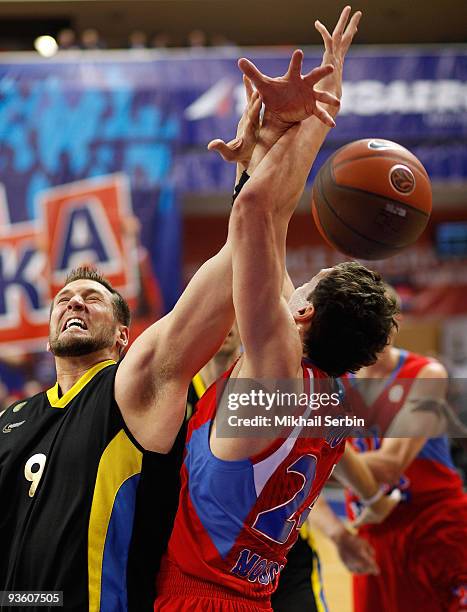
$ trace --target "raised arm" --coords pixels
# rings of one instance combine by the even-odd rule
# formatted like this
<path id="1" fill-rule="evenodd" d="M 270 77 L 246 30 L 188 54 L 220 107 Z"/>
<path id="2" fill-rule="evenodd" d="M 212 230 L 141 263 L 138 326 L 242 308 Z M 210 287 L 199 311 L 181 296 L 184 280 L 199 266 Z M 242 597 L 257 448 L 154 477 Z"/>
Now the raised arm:
<path id="1" fill-rule="evenodd" d="M 314 71 L 305 76 L 301 74 L 303 52 L 297 51 L 293 54 L 287 74 L 275 80 L 261 74 L 247 59 L 239 60 L 239 66 L 255 85 L 265 104 L 264 125 L 287 125 L 292 121 L 305 120 L 288 128 L 257 166 L 234 206 L 229 225 L 229 234 L 233 248 L 233 292 L 236 315 L 245 351 L 245 355 L 239 375 L 243 377 L 295 377 L 299 369 L 302 351 L 301 341 L 295 323 L 283 298 L 285 246 L 288 223 L 304 188 L 309 171 L 329 129 L 314 116 L 309 117 L 310 111 L 307 100 L 309 86 L 307 81 Z M 321 76 L 327 74 L 322 83 L 327 89 L 321 95 L 321 102 L 328 103 L 335 100 L 334 92 L 340 93 L 344 58 L 357 27 L 360 13 L 356 13 L 349 22 L 350 8 L 346 6 L 332 35 L 322 26 L 317 26 L 322 33 L 325 46 Z M 336 107 L 329 107 L 327 112 L 336 114 Z M 333 66 L 332 76 L 329 66 Z"/>
<path id="2" fill-rule="evenodd" d="M 191 379 L 218 349 L 233 324 L 231 245 L 229 238 L 223 248 L 200 268 L 191 280 L 172 311 L 147 329 L 136 339 L 118 369 L 115 384 L 115 397 L 130 431 L 145 449 L 161 452 L 169 452 L 184 417 L 187 389 Z M 250 141 L 257 133 L 261 103 L 259 95 L 248 95 L 248 103 L 240 122 L 238 137 Z"/>

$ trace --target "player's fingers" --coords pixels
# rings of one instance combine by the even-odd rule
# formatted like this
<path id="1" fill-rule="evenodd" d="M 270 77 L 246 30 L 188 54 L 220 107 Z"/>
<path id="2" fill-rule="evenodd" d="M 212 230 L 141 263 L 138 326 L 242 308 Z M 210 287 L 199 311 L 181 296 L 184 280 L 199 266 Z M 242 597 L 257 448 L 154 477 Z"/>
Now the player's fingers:
<path id="1" fill-rule="evenodd" d="M 320 91 L 314 90 L 314 96 L 317 101 L 337 107 L 341 106 L 340 105 L 340 100 L 334 95 L 327 92 Z"/>
<path id="2" fill-rule="evenodd" d="M 363 559 L 355 563 L 355 568 L 354 573 L 363 574 L 379 575 L 379 568 L 375 561 L 371 560 Z"/>
<path id="3" fill-rule="evenodd" d="M 326 64 L 326 65 L 315 68 L 306 74 L 303 78 L 307 84 L 312 86 L 317 83 L 322 79 L 327 76 L 333 72 L 334 68 L 331 64 Z"/>
<path id="4" fill-rule="evenodd" d="M 359 542 L 361 543 L 362 547 L 366 552 L 366 555 L 373 559 L 375 558 L 376 553 L 373 547 L 369 542 L 358 536 L 355 537 L 359 537 Z"/>
<path id="5" fill-rule="evenodd" d="M 250 105 L 252 106 L 258 102 L 259 101 L 261 101 L 261 97 L 258 91 L 254 89 L 250 99 Z"/>
<path id="6" fill-rule="evenodd" d="M 326 125 L 331 128 L 334 128 L 336 124 L 334 120 L 331 115 L 317 104 L 316 105 L 314 113 L 314 114 L 320 121 Z"/>
<path id="7" fill-rule="evenodd" d="M 220 139 L 216 139 L 210 142 L 207 148 L 211 151 L 215 151 L 220 154 L 222 158 L 226 161 L 236 161 L 240 149 L 244 141 L 240 138 L 238 138 L 233 140 L 228 143 L 226 143 Z"/>
<path id="8" fill-rule="evenodd" d="M 302 68 L 303 59 L 304 55 L 302 50 L 295 50 L 292 55 L 286 75 L 286 76 L 291 77 L 300 77 Z"/>
<path id="9" fill-rule="evenodd" d="M 367 564 L 371 564 L 376 565 L 375 558 L 375 551 L 373 547 L 366 541 L 362 539 L 359 539 L 360 548 L 362 557 Z"/>
<path id="10" fill-rule="evenodd" d="M 253 90 L 253 92 L 250 97 L 248 101 L 247 108 L 247 112 L 248 116 L 251 112 L 252 108 L 257 106 L 259 100 L 261 99 L 259 93 L 255 90 Z"/>
<path id="11" fill-rule="evenodd" d="M 358 30 L 358 25 L 363 14 L 358 10 L 352 17 L 348 25 L 342 38 L 342 43 L 341 43 L 343 47 L 345 52 L 347 51 L 351 44 L 354 37 Z"/>
<path id="12" fill-rule="evenodd" d="M 361 564 L 364 571 L 361 573 L 366 573 L 370 574 L 375 575 L 379 574 L 379 568 L 374 558 L 368 555 L 365 555 L 363 559 Z"/>
<path id="13" fill-rule="evenodd" d="M 251 126 L 256 129 L 259 125 L 260 121 L 260 114 L 262 105 L 262 101 L 260 96 L 255 92 L 255 96 L 252 100 L 248 112 L 248 120 Z"/>
<path id="14" fill-rule="evenodd" d="M 325 26 L 318 20 L 316 20 L 314 26 L 315 24 L 315 29 L 320 33 L 323 39 L 324 44 L 327 49 L 331 47 L 332 43 L 332 39 L 331 35 Z"/>
<path id="15" fill-rule="evenodd" d="M 374 568 L 370 565 L 363 561 L 359 559 L 357 560 L 353 560 L 346 565 L 351 572 L 351 573 L 359 575 L 372 574 L 374 573 Z"/>
<path id="16" fill-rule="evenodd" d="M 252 84 L 251 80 L 245 75 L 243 75 L 243 79 L 244 87 L 246 92 L 247 100 L 250 102 L 255 91 Z"/>
<path id="17" fill-rule="evenodd" d="M 348 25 L 347 30 L 353 31 L 355 33 L 357 30 L 362 16 L 362 12 L 360 11 L 356 11 L 356 12 L 352 17 Z"/>
<path id="18" fill-rule="evenodd" d="M 266 80 L 266 76 L 261 73 L 252 62 L 245 58 L 241 58 L 238 62 L 238 66 L 245 76 L 247 76 L 257 89 L 261 91 L 261 86 L 264 82 Z"/>
<path id="19" fill-rule="evenodd" d="M 351 7 L 347 4 L 342 11 L 338 21 L 333 31 L 332 36 L 333 40 L 339 40 L 342 36 L 344 32 L 345 28 L 351 12 Z"/>

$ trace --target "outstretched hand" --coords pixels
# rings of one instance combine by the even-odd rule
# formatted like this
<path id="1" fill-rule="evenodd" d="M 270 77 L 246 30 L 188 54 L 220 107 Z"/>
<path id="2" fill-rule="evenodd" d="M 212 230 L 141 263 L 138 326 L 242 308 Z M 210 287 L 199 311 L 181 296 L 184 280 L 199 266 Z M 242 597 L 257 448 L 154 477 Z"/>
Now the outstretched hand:
<path id="1" fill-rule="evenodd" d="M 286 74 L 280 77 L 272 78 L 260 72 L 254 64 L 245 58 L 240 59 L 238 63 L 240 69 L 252 82 L 258 91 L 265 105 L 267 112 L 283 123 L 290 124 L 301 121 L 312 115 L 316 115 L 322 122 L 331 127 L 335 125 L 334 120 L 328 112 L 319 106 L 317 101 L 339 107 L 339 101 L 337 97 L 327 92 L 318 91 L 314 89 L 315 85 L 334 70 L 333 65 L 326 65 L 315 68 L 305 75 L 301 74 L 303 55 L 302 50 L 296 50 L 293 54 Z"/>
<path id="2" fill-rule="evenodd" d="M 323 38 L 325 49 L 321 66 L 312 70 L 305 75 L 301 74 L 303 58 L 303 52 L 297 49 L 293 54 L 287 72 L 282 77 L 272 78 L 260 72 L 254 64 L 245 58 L 240 59 L 238 63 L 240 69 L 252 82 L 258 91 L 265 105 L 267 113 L 281 123 L 289 125 L 315 115 L 327 126 L 334 127 L 335 123 L 330 113 L 319 104 L 325 104 L 338 109 L 342 92 L 342 76 L 345 57 L 355 35 L 362 13 L 358 11 L 349 19 L 351 12 L 351 6 L 345 6 L 331 35 L 321 22 L 316 21 L 314 25 Z M 314 87 L 319 83 L 320 90 Z"/>
<path id="3" fill-rule="evenodd" d="M 208 144 L 208 149 L 216 151 L 220 154 L 225 161 L 231 162 L 235 162 L 241 165 L 243 169 L 247 169 L 254 149 L 257 142 L 260 125 L 260 115 L 262 100 L 257 90 L 256 92 L 247 76 L 243 78 L 247 99 L 247 104 L 238 125 L 236 138 L 226 143 L 220 139 L 215 139 Z"/>
<path id="4" fill-rule="evenodd" d="M 333 93 L 340 99 L 342 92 L 342 80 L 344 60 L 356 33 L 362 14 L 360 11 L 355 12 L 349 21 L 351 10 L 351 6 L 346 6 L 342 11 L 338 21 L 331 35 L 325 26 L 318 20 L 315 21 L 315 28 L 321 35 L 323 39 L 325 49 L 322 61 L 322 66 L 332 65 L 335 68 L 332 74 L 321 82 L 320 86 Z"/>

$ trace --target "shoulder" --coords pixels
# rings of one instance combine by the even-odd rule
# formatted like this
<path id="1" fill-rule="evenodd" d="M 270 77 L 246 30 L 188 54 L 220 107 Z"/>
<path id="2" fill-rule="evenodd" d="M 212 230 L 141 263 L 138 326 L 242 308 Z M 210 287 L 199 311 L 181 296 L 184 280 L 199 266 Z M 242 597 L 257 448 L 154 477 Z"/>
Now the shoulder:
<path id="1" fill-rule="evenodd" d="M 88 391 L 94 394 L 107 396 L 109 393 L 114 398 L 115 381 L 121 362 L 114 363 L 110 363 L 93 374 L 84 386 L 90 390 Z"/>
<path id="2" fill-rule="evenodd" d="M 414 372 L 414 378 L 411 390 L 411 396 L 416 397 L 445 398 L 448 386 L 448 375 L 445 367 L 440 362 L 435 359 L 430 359 L 426 358 L 420 365 L 418 371 Z"/>
<path id="3" fill-rule="evenodd" d="M 400 378 L 447 378 L 447 373 L 446 369 L 437 359 L 409 351 L 401 351 L 406 355 L 400 371 Z"/>
<path id="4" fill-rule="evenodd" d="M 426 363 L 422 367 L 419 372 L 417 376 L 419 378 L 444 379 L 448 377 L 447 371 L 445 367 L 441 363 L 435 359 L 428 359 Z"/>

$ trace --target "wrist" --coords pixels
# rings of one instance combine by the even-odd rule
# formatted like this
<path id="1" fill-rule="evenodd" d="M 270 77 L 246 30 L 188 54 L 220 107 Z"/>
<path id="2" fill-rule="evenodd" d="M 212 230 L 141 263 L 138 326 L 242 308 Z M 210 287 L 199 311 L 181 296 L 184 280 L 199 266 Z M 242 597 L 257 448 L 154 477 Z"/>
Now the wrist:
<path id="1" fill-rule="evenodd" d="M 291 127 L 297 124 L 291 123 L 287 123 L 283 121 L 275 115 L 266 110 L 262 122 L 257 142 L 247 169 L 251 176 L 256 168 L 268 152 Z"/>
<path id="2" fill-rule="evenodd" d="M 260 140 L 265 144 L 267 144 L 272 147 L 286 131 L 296 123 L 283 121 L 280 117 L 273 113 L 266 110 L 263 119 L 259 135 Z"/>
<path id="3" fill-rule="evenodd" d="M 244 170 L 238 179 L 234 188 L 232 199 L 232 206 L 243 187 L 250 177 L 250 175 Z"/>
<path id="4" fill-rule="evenodd" d="M 374 505 L 384 496 L 385 492 L 385 491 L 384 487 L 378 487 L 374 494 L 369 497 L 365 498 L 361 498 L 361 501 L 364 506 L 369 507 Z"/>

